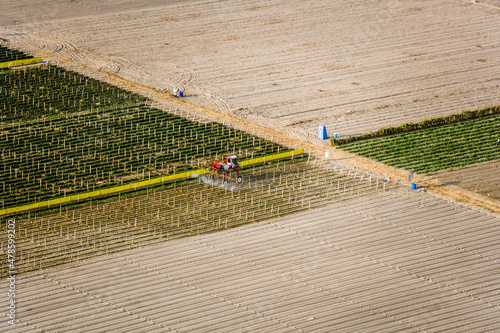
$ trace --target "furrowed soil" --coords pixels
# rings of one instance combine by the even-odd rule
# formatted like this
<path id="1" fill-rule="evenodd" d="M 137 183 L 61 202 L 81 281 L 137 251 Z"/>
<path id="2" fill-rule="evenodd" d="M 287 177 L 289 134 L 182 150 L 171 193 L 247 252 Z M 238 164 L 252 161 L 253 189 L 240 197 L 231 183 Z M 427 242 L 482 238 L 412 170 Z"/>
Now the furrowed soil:
<path id="1" fill-rule="evenodd" d="M 362 197 L 225 231 L 175 240 L 94 258 L 79 264 L 72 264 L 23 274 L 17 278 L 19 322 L 9 332 L 80 332 L 125 332 L 145 330 L 149 332 L 358 332 L 499 332 L 500 326 L 498 321 L 500 296 L 498 285 L 500 248 L 497 235 L 500 227 L 499 216 L 479 211 L 407 189 L 394 189 L 389 191 Z M 8 286 L 6 278 L 0 284 L 5 290 Z M 5 318 L 0 325 L 7 325 Z"/>
<path id="2" fill-rule="evenodd" d="M 366 1 L 358 3 L 275 1 L 225 2 L 193 1 L 187 5 L 182 1 L 169 2 L 151 1 L 147 6 L 138 1 L 120 1 L 120 5 L 108 1 L 92 4 L 55 1 L 38 5 L 24 0 L 2 6 L 9 15 L 0 28 L 0 36 L 14 46 L 30 52 L 68 59 L 80 64 L 116 74 L 128 80 L 159 89 L 183 88 L 189 101 L 265 126 L 279 129 L 302 138 L 315 137 L 318 125 L 326 125 L 331 134 L 349 135 L 426 118 L 446 115 L 463 110 L 498 104 L 499 76 L 499 10 L 466 1 L 447 1 L 437 4 L 431 1 Z"/>

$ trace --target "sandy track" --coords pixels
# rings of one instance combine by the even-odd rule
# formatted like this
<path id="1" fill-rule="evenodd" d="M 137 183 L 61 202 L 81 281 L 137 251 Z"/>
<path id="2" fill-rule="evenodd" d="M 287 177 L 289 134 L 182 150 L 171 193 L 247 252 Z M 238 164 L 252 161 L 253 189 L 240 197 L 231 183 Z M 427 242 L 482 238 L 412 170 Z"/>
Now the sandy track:
<path id="1" fill-rule="evenodd" d="M 18 281 L 20 322 L 27 326 L 17 325 L 15 332 L 26 329 L 66 332 L 73 331 L 100 331 L 127 332 L 132 327 L 146 331 L 205 332 L 209 331 L 258 332 L 408 332 L 429 331 L 476 332 L 500 330 L 498 321 L 500 296 L 497 286 L 500 266 L 500 244 L 496 236 L 500 223 L 498 216 L 443 202 L 428 194 L 397 190 L 308 211 L 224 232 L 189 238 L 90 260 L 77 266 L 71 265 L 24 275 Z"/>

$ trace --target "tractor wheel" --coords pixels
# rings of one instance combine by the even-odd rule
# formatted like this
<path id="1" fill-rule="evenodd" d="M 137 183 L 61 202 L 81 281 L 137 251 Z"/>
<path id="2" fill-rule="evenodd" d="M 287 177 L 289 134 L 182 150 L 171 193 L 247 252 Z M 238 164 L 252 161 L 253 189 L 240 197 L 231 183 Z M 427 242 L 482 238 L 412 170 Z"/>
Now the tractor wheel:
<path id="1" fill-rule="evenodd" d="M 242 183 L 242 176 L 238 176 L 237 179 L 237 181 L 239 184 Z"/>

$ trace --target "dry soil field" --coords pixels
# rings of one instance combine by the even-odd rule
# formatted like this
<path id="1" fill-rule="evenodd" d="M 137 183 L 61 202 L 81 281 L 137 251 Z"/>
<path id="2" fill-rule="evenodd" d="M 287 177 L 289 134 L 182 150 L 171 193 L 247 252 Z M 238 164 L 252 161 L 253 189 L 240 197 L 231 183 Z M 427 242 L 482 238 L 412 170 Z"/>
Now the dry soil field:
<path id="1" fill-rule="evenodd" d="M 456 185 L 475 193 L 485 194 L 487 196 L 500 201 L 500 176 L 495 178 L 487 178 L 493 174 L 500 175 L 500 161 L 494 161 L 492 162 L 484 163 L 470 168 L 460 169 L 452 171 L 440 171 L 435 175 L 445 184 L 452 185 Z"/>
<path id="2" fill-rule="evenodd" d="M 499 216 L 440 200 L 425 193 L 399 189 L 348 201 L 222 232 L 171 241 L 144 248 L 99 257 L 82 263 L 41 270 L 20 276 L 17 281 L 19 322 L 11 332 L 305 332 L 500 332 L 499 288 L 500 270 Z M 5 327 L 5 316 L 0 316 L 0 327 Z M 2 278 L 1 289 L 7 289 L 6 280 Z"/>
<path id="3" fill-rule="evenodd" d="M 3 43 L 66 65 L 81 66 L 126 83 L 170 91 L 176 86 L 186 91 L 185 103 L 207 107 L 188 110 L 198 116 L 207 109 L 211 118 L 234 117 L 281 133 L 324 150 L 328 142 L 316 139 L 318 125 L 326 125 L 330 134 L 350 135 L 499 103 L 500 81 L 500 2 L 453 0 L 349 1 L 158 1 L 18 1 L 1 4 L 0 37 Z M 394 189 L 384 193 L 338 203 L 227 231 L 172 241 L 148 247 L 106 255 L 79 263 L 18 275 L 18 326 L 7 326 L 6 309 L 0 311 L 0 331 L 6 327 L 15 332 L 293 332 L 500 332 L 499 294 L 500 222 L 498 215 L 406 189 Z M 442 184 L 462 184 L 472 192 L 497 193 L 491 174 L 499 176 L 497 163 L 440 174 Z M 339 152 L 335 156 L 387 175 L 390 169 Z M 483 177 L 491 182 L 487 191 L 476 187 Z M 1 281 L 2 307 L 6 304 L 6 280 Z"/>

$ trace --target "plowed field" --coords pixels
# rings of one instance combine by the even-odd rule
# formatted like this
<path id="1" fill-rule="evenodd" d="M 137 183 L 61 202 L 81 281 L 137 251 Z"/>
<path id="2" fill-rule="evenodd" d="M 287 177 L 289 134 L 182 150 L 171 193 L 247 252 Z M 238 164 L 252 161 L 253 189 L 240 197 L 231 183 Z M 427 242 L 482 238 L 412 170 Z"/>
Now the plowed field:
<path id="1" fill-rule="evenodd" d="M 146 331 L 151 332 L 423 332 L 496 332 L 500 330 L 499 311 L 500 294 L 498 290 L 500 249 L 498 238 L 500 221 L 498 217 L 407 190 L 393 190 L 377 194 L 222 232 L 187 238 L 101 257 L 82 264 L 43 270 L 24 275 L 18 280 L 20 320 L 12 332 L 104 332 Z M 6 290 L 6 279 L 2 279 L 1 287 Z"/>

